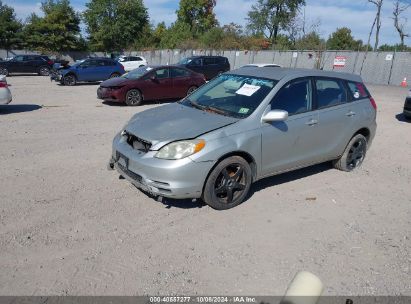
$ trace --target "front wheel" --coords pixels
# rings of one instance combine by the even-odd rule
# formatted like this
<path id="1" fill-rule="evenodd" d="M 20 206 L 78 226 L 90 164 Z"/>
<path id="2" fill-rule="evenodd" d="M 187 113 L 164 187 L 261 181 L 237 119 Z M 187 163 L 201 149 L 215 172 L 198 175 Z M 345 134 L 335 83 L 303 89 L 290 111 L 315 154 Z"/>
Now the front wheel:
<path id="1" fill-rule="evenodd" d="M 137 89 L 132 89 L 127 92 L 125 102 L 128 106 L 136 106 L 141 105 L 141 104 L 143 100 L 142 96 L 139 90 Z"/>
<path id="2" fill-rule="evenodd" d="M 333 162 L 335 168 L 339 169 L 339 170 L 348 172 L 352 171 L 357 168 L 360 167 L 366 155 L 367 149 L 367 140 L 362 134 L 356 134 L 350 141 L 341 157 Z"/>
<path id="3" fill-rule="evenodd" d="M 246 197 L 251 187 L 252 179 L 252 174 L 250 166 L 246 160 L 238 156 L 233 156 L 223 160 L 213 169 L 206 182 L 203 193 L 203 199 L 206 204 L 217 210 L 224 210 L 232 208 L 242 203 Z"/>
<path id="4" fill-rule="evenodd" d="M 74 75 L 70 74 L 65 76 L 64 75 L 63 81 L 64 85 L 71 86 L 75 86 L 76 84 L 76 77 Z"/>

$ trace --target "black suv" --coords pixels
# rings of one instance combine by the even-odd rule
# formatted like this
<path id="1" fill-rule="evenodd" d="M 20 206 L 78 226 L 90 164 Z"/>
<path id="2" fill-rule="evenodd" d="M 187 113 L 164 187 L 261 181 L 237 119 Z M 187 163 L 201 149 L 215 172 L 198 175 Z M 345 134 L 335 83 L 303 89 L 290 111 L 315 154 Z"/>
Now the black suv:
<path id="1" fill-rule="evenodd" d="M 407 120 L 411 120 L 411 91 L 410 89 L 409 94 L 405 101 L 404 106 L 403 112 L 404 116 Z"/>
<path id="2" fill-rule="evenodd" d="M 6 61 L 0 61 L 0 75 L 6 75 L 6 76 L 10 73 L 34 73 L 38 74 L 42 76 L 48 76 L 52 68 L 54 63 L 48 56 L 40 55 L 16 55 L 13 59 Z"/>
<path id="3" fill-rule="evenodd" d="M 183 66 L 195 72 L 203 74 L 207 80 L 211 79 L 220 74 L 230 70 L 230 65 L 228 60 L 226 57 L 218 56 L 192 56 L 194 57 L 189 57 L 182 60 L 177 65 Z"/>

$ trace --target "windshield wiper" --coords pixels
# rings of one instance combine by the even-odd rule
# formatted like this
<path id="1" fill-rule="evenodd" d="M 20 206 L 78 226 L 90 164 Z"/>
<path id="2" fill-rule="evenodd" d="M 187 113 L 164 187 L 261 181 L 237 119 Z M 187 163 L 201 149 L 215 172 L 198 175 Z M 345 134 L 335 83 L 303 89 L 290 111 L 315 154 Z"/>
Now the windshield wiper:
<path id="1" fill-rule="evenodd" d="M 207 108 L 203 106 L 194 101 L 189 100 L 189 102 L 191 106 L 200 110 L 203 110 Z"/>

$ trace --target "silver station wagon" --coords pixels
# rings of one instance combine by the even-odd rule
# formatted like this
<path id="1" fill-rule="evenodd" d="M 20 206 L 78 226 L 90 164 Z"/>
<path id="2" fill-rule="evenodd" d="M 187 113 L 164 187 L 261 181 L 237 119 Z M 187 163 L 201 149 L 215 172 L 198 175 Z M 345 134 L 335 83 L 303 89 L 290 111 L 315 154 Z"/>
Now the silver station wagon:
<path id="1" fill-rule="evenodd" d="M 265 67 L 240 69 L 223 74 L 204 85 L 179 102 L 165 105 L 136 114 L 114 138 L 111 158 L 109 166 L 137 187 L 155 196 L 179 199 L 199 198 L 215 209 L 228 209 L 240 204 L 246 199 L 253 182 L 266 177 L 331 160 L 337 169 L 350 172 L 361 165 L 376 133 L 376 104 L 359 76 L 355 75 L 315 70 L 289 69 Z"/>

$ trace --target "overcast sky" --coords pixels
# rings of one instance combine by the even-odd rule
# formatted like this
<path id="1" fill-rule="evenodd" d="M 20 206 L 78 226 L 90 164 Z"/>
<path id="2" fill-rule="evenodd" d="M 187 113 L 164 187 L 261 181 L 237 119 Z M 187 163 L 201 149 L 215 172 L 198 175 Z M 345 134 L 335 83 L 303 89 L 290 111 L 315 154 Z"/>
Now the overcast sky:
<path id="1" fill-rule="evenodd" d="M 375 13 L 375 6 L 371 4 L 366 0 L 306 0 L 307 4 L 305 10 L 307 23 L 316 23 L 318 19 L 321 23 L 320 30 L 321 35 L 326 38 L 338 27 L 348 27 L 352 29 L 353 34 L 356 39 L 361 39 L 366 42 L 369 30 L 372 24 Z M 215 12 L 221 25 L 233 22 L 245 26 L 247 13 L 256 1 L 244 0 L 217 0 L 217 4 Z M 178 6 L 179 0 L 143 0 L 149 11 L 150 17 L 150 21 L 155 24 L 164 20 L 168 26 L 177 18 L 175 12 Z M 382 27 L 380 39 L 381 44 L 392 44 L 399 43 L 399 37 L 393 25 L 392 14 L 393 0 L 384 0 Z M 39 13 L 40 1 L 32 0 L 3 0 L 3 3 L 14 7 L 18 17 L 24 20 L 29 15 L 33 12 Z M 85 9 L 86 0 L 70 0 L 76 10 L 81 11 Z M 411 34 L 411 19 L 407 24 L 406 31 Z M 411 16 L 411 8 L 404 13 L 404 17 Z M 406 44 L 411 45 L 411 39 L 406 37 Z M 411 0 L 403 0 L 406 2 L 411 3 Z"/>

